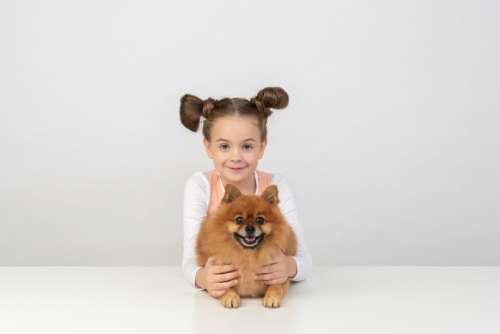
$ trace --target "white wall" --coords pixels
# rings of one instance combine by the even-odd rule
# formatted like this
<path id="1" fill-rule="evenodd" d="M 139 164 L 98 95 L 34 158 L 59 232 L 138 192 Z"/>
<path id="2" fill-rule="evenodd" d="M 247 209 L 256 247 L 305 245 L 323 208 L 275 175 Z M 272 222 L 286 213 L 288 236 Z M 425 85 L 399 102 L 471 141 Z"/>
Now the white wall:
<path id="1" fill-rule="evenodd" d="M 315 264 L 500 265 L 500 157 L 499 47 L 500 3 L 493 1 L 205 1 L 7 1 L 0 2 L 0 265 L 127 265 L 180 264 L 182 233 L 182 193 L 185 180 L 195 171 L 212 168 L 202 149 L 200 133 L 189 133 L 178 120 L 179 99 L 185 92 L 203 97 L 251 97 L 261 88 L 271 85 L 283 86 L 290 94 L 290 106 L 270 117 L 268 149 L 259 169 L 285 174 L 294 188 L 308 243 Z"/>

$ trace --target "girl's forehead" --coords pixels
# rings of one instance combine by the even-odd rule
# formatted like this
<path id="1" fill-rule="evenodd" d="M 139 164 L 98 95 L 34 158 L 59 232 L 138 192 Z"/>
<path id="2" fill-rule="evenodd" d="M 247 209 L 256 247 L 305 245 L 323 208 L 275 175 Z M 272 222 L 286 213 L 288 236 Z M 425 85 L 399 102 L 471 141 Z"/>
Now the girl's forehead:
<path id="1" fill-rule="evenodd" d="M 235 116 L 228 116 L 217 119 L 213 126 L 212 131 L 212 136 L 214 140 L 223 139 L 231 141 L 235 140 L 237 141 L 246 139 L 251 138 L 258 140 L 260 133 L 257 121 L 254 117 Z"/>

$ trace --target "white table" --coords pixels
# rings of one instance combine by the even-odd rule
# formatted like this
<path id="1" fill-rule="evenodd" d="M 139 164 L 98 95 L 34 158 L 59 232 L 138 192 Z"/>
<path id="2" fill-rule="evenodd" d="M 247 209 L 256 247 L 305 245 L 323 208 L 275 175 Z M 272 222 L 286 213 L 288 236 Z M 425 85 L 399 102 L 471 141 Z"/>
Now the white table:
<path id="1" fill-rule="evenodd" d="M 308 280 L 294 284 L 280 309 L 268 309 L 261 306 L 260 299 L 242 299 L 242 306 L 237 309 L 226 309 L 205 292 L 195 290 L 184 279 L 179 267 L 0 267 L 0 333 L 66 333 L 120 333 L 254 333 L 427 333 L 500 333 L 500 267 L 317 267 Z"/>

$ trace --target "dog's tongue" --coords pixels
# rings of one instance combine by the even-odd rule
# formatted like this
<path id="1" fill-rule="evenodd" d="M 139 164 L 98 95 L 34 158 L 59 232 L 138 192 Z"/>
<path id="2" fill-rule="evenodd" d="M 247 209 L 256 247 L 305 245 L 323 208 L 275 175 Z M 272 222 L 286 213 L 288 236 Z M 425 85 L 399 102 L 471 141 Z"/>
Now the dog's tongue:
<path id="1" fill-rule="evenodd" d="M 246 240 L 251 242 L 252 241 L 256 240 L 255 239 L 255 236 L 251 236 L 253 237 L 245 237 Z"/>

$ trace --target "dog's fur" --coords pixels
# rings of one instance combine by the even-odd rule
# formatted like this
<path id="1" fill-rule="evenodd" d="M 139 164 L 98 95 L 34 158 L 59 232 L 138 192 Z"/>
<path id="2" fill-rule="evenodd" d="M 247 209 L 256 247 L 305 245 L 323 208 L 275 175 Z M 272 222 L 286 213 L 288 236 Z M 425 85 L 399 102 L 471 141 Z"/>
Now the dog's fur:
<path id="1" fill-rule="evenodd" d="M 266 286 L 263 282 L 254 279 L 254 273 L 261 266 L 270 262 L 280 250 L 287 256 L 297 255 L 297 243 L 295 234 L 279 210 L 278 188 L 275 184 L 267 187 L 261 195 L 242 195 L 238 188 L 230 183 L 225 186 L 225 194 L 218 209 L 213 213 L 208 215 L 202 224 L 198 234 L 196 248 L 198 266 L 204 266 L 208 258 L 212 256 L 216 258 L 215 265 L 233 264 L 238 268 L 241 274 L 237 284 L 231 288 L 219 299 L 225 307 L 238 307 L 240 303 L 240 297 L 264 297 L 262 302 L 265 307 L 279 307 L 288 290 L 289 280 L 282 284 Z"/>

